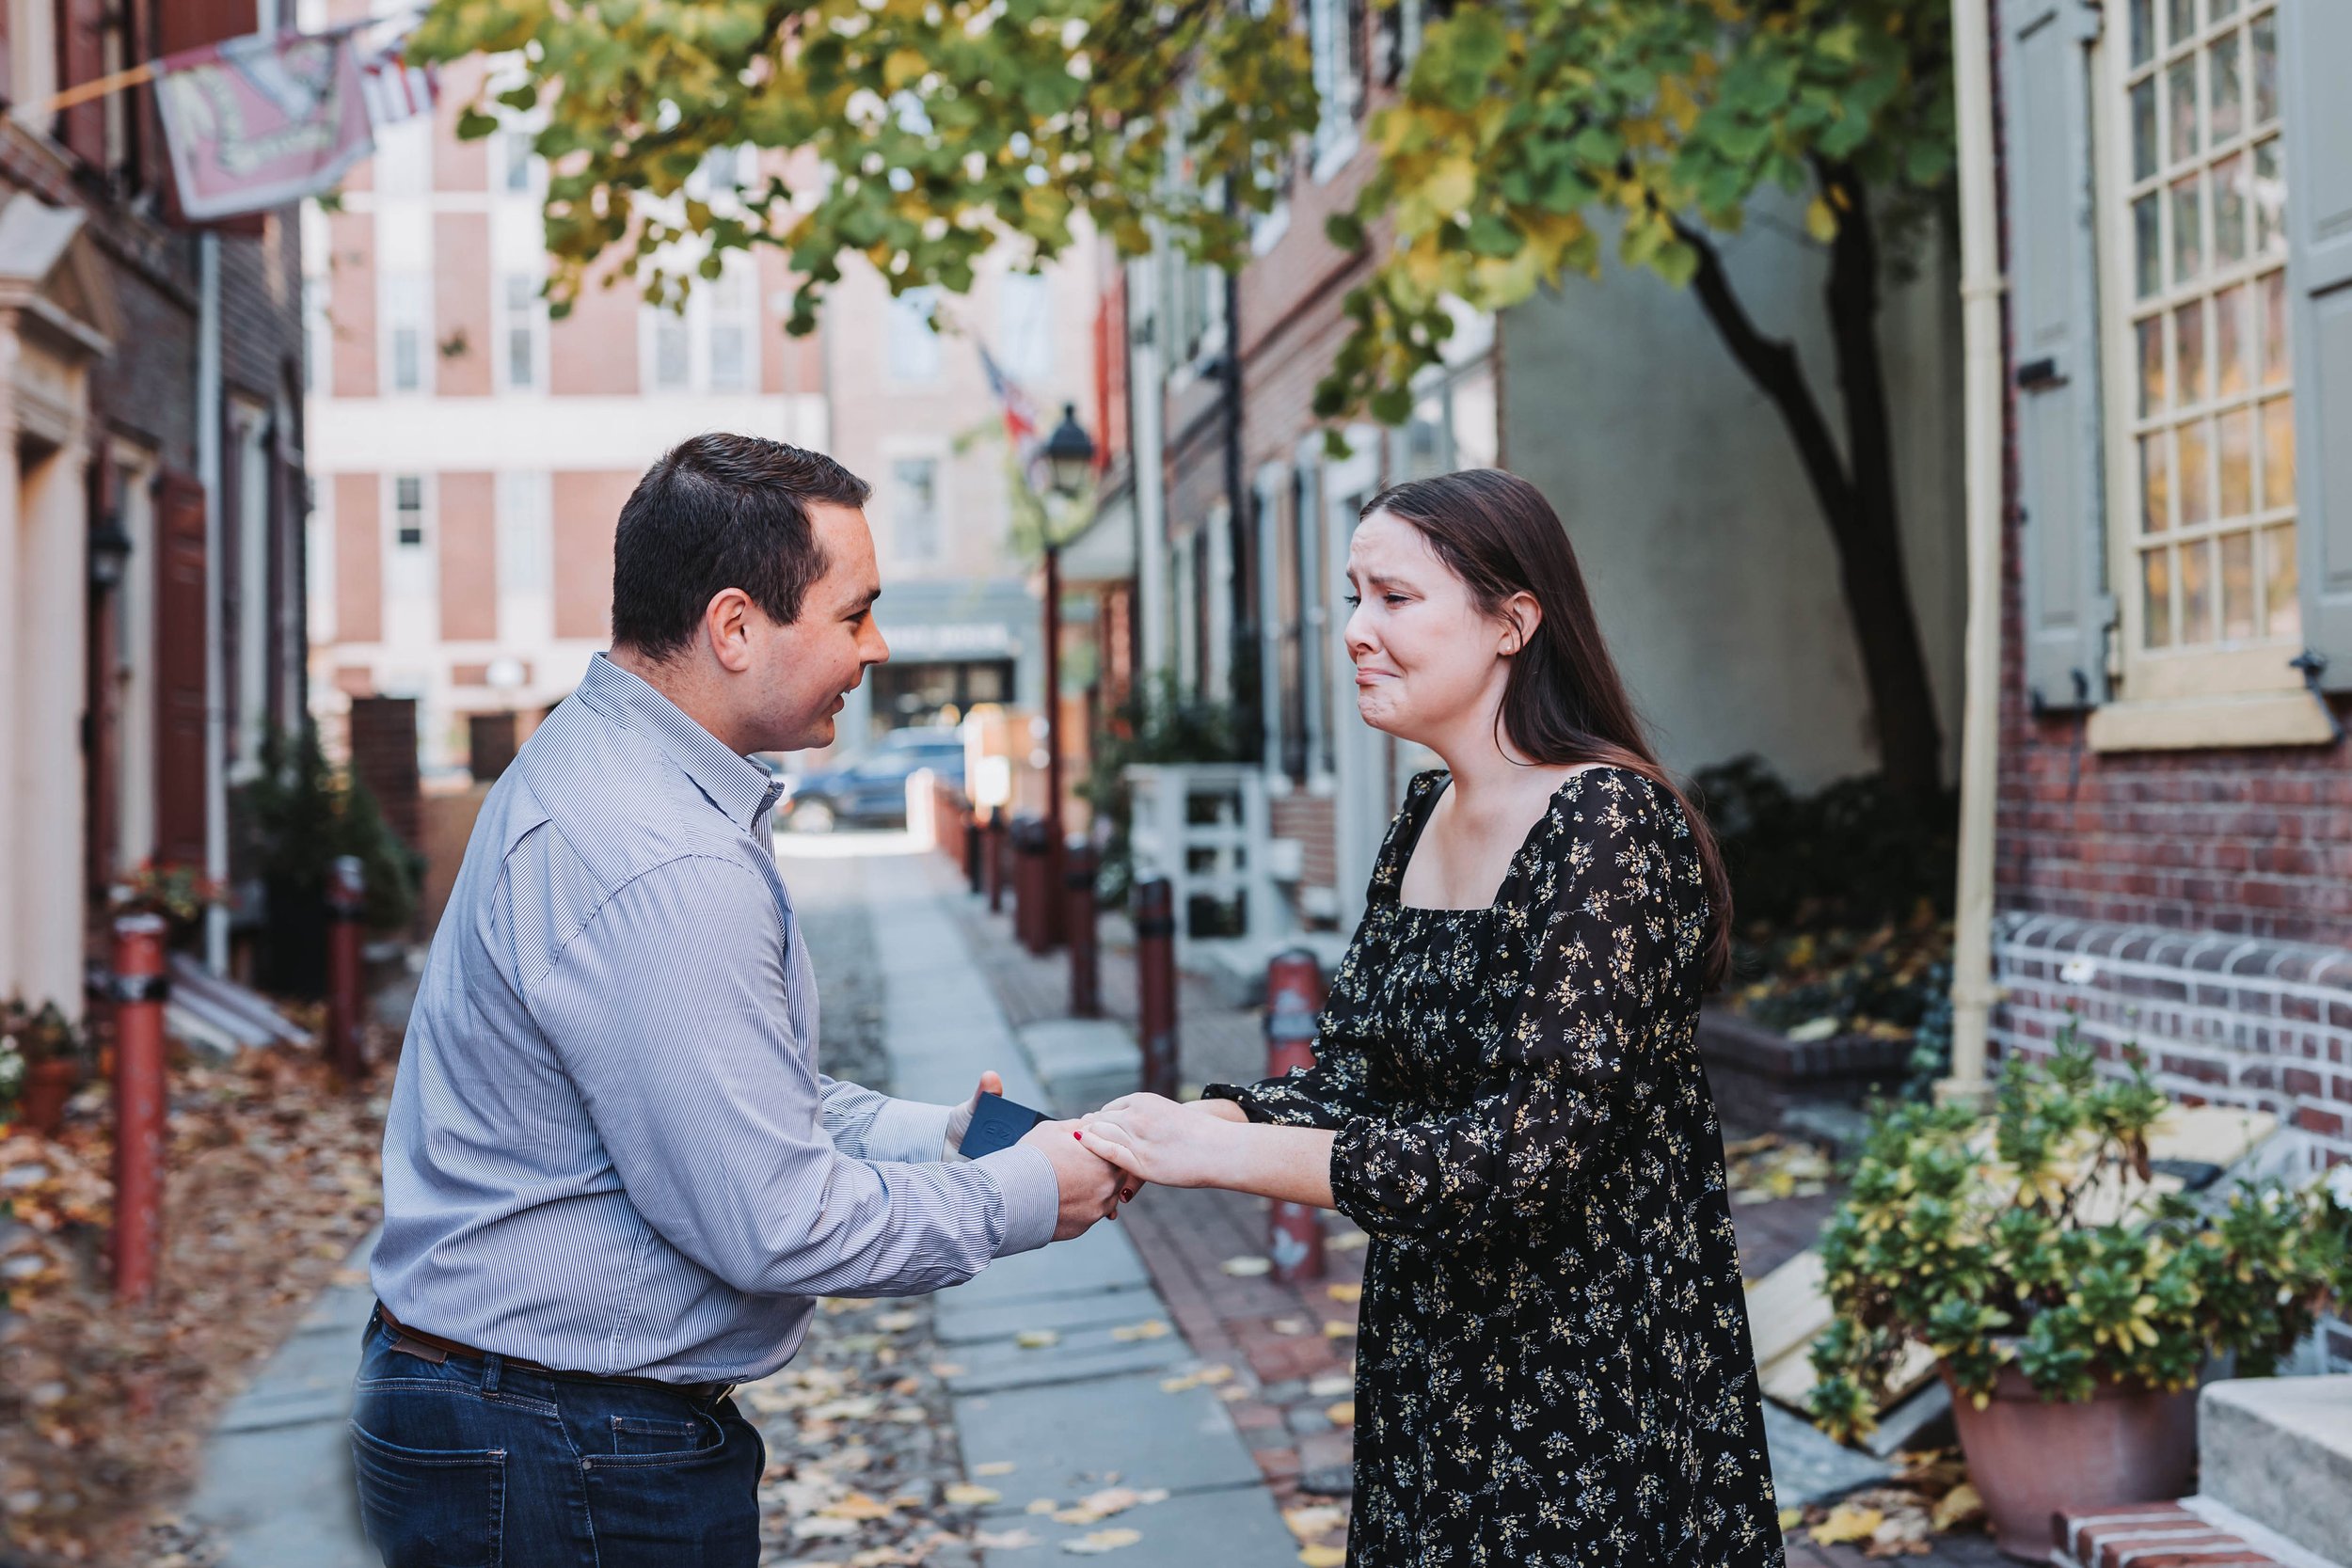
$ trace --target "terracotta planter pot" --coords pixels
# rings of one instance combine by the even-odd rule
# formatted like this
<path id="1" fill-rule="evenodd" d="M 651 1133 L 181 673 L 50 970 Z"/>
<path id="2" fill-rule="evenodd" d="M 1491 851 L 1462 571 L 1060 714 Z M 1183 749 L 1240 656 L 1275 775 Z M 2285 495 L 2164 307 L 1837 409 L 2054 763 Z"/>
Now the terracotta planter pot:
<path id="1" fill-rule="evenodd" d="M 24 1123 L 41 1136 L 54 1136 L 61 1127 L 65 1106 L 79 1080 L 79 1066 L 72 1061 L 44 1060 L 29 1065 L 20 1098 Z"/>
<path id="2" fill-rule="evenodd" d="M 1972 1399 L 1954 1391 L 1954 1417 L 1972 1482 L 1983 1498 L 1999 1549 L 2011 1558 L 2039 1564 L 2050 1561 L 2053 1513 L 2058 1509 L 2176 1499 L 2189 1491 L 2196 1462 L 2196 1390 L 2168 1393 L 2105 1384 L 2089 1402 L 2045 1402 L 2012 1365 L 2002 1369 L 1991 1402 L 1979 1411 Z"/>

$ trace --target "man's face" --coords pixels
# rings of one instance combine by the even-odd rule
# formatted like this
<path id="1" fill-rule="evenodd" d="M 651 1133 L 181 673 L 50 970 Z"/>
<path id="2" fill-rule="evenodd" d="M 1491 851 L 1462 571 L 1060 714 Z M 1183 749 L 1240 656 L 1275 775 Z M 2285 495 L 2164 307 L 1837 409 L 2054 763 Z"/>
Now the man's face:
<path id="1" fill-rule="evenodd" d="M 871 535 L 861 509 L 818 501 L 808 508 L 814 536 L 827 564 L 824 573 L 806 590 L 798 618 L 788 625 L 778 625 L 752 612 L 758 684 L 754 729 L 761 750 L 790 751 L 826 746 L 835 738 L 835 721 L 846 693 L 860 684 L 866 667 L 885 661 L 890 652 L 870 612 L 881 588 Z"/>

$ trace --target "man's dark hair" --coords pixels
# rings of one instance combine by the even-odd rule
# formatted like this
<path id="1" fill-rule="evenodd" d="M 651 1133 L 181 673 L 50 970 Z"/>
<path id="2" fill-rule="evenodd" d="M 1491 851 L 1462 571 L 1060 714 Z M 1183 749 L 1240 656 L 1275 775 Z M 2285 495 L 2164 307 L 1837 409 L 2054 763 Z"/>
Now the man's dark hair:
<path id="1" fill-rule="evenodd" d="M 871 487 L 828 456 L 772 440 L 740 435 L 705 434 L 675 446 L 644 475 L 619 516 L 615 539 L 612 631 L 613 642 L 658 661 L 688 646 L 711 598 L 725 588 L 740 588 L 772 621 L 787 625 L 799 617 L 804 594 L 827 567 L 806 512 L 811 501 L 860 507 Z"/>

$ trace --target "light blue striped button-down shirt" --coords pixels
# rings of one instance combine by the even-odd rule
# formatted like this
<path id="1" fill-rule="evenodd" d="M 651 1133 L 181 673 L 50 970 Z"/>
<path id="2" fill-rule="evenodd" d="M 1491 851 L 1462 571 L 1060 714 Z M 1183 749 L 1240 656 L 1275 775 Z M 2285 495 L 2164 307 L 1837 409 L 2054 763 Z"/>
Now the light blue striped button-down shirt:
<path id="1" fill-rule="evenodd" d="M 564 1369 L 685 1382 L 755 1380 L 790 1359 L 819 1294 L 909 1295 L 963 1282 L 993 1259 L 1046 1243 L 1058 1212 L 1056 1178 L 1043 1154 L 1018 1147 L 969 1162 L 942 1163 L 950 1107 L 906 1102 L 826 1078 L 817 1070 L 818 1000 L 810 960 L 767 838 L 774 783 L 645 683 L 597 655 L 580 688 L 531 737 L 485 800 L 428 958 L 397 1074 L 384 1146 L 385 1222 L 372 1267 L 375 1291 L 399 1320 L 435 1335 Z"/>

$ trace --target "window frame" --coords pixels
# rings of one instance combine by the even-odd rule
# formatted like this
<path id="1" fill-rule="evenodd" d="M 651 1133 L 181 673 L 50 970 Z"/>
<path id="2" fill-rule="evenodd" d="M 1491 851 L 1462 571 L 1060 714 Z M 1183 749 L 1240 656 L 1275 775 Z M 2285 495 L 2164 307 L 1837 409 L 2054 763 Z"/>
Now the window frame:
<path id="1" fill-rule="evenodd" d="M 1319 119 L 1310 135 L 1311 180 L 1317 184 L 1328 182 L 1350 161 L 1360 147 L 1359 126 L 1367 96 L 1368 58 L 1356 0 L 1306 0 L 1311 78 L 1319 93 Z M 1338 88 L 1346 87 L 1346 101 L 1340 104 Z"/>
<path id="2" fill-rule="evenodd" d="M 2102 451 L 2108 578 L 2114 588 L 2117 636 L 2110 652 L 2120 695 L 2094 714 L 2094 747 L 2105 737 L 2117 746 L 2158 744 L 2149 735 L 2180 733 L 2178 723 L 2154 725 L 2129 709 L 2239 701 L 2257 703 L 2302 689 L 2302 677 L 2290 662 L 2304 647 L 2298 561 L 2298 626 L 2296 635 L 2153 649 L 2144 646 L 2137 454 L 2139 368 L 2135 339 L 2140 302 L 2136 291 L 2133 208 L 2135 185 L 2165 193 L 2177 177 L 2175 166 L 2160 156 L 2157 171 L 2145 182 L 2133 178 L 2129 86 L 2136 70 L 2130 59 L 2128 9 L 2118 6 L 2093 46 L 2092 79 L 2099 341 L 2102 359 Z M 2265 141 L 2285 148 L 2285 117 L 2282 112 L 2265 137 L 2253 119 L 2253 60 L 2242 59 L 2246 121 L 2237 135 L 2245 159 Z M 2153 296 L 2155 320 L 2167 318 L 2190 297 L 2201 301 L 2218 294 L 2209 246 L 2203 274 L 2194 288 L 2167 285 Z M 2300 498 L 2283 519 L 2256 508 L 2244 531 L 2255 536 L 2284 522 L 2300 531 Z M 2240 0 L 2234 22 L 2247 26 L 2257 9 L 2280 20 L 2287 0 Z M 2245 401 L 2259 442 L 2259 410 L 2268 399 L 2257 382 Z M 2197 72 L 2201 128 L 2211 111 L 2207 72 Z M 2252 293 L 2271 269 L 2252 262 L 2237 285 Z M 2200 221 L 2209 231 L 2211 208 L 2209 178 L 2201 181 Z M 2150 78 L 2164 92 L 2167 49 L 2156 50 Z M 2296 284 L 2291 255 L 2280 261 L 2291 309 Z M 2291 356 L 2284 396 L 2299 402 L 2302 395 Z M 2221 572 L 2217 559 L 2212 577 L 2216 619 L 2221 615 Z M 2216 163 L 2207 141 L 2189 166 L 2204 171 Z M 2249 205 L 2249 256 L 2254 255 L 2255 213 Z M 2292 208 L 2296 170 L 2283 171 Z M 2189 58 L 2201 59 L 2209 23 Z M 2176 373 L 2168 346 L 2167 388 Z M 2169 277 L 2171 251 L 2162 253 Z M 2209 463 L 2219 464 L 2217 441 Z"/>

